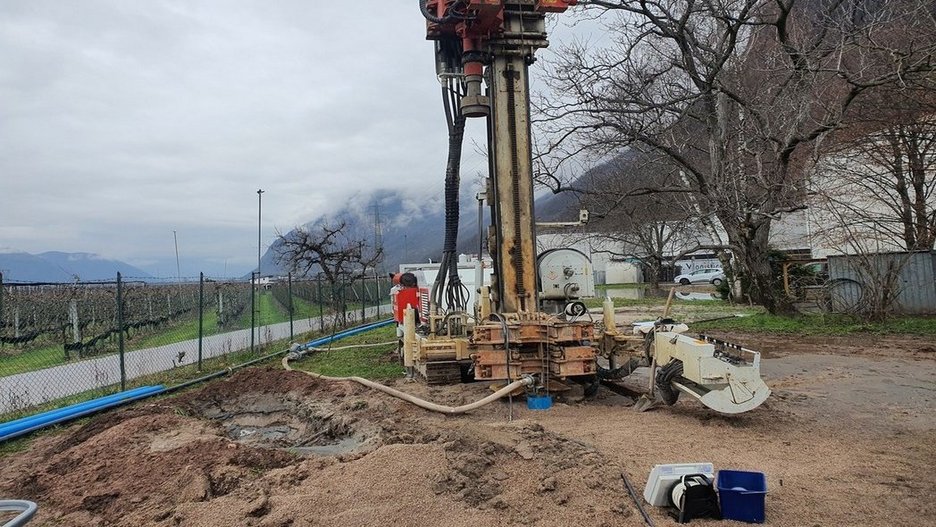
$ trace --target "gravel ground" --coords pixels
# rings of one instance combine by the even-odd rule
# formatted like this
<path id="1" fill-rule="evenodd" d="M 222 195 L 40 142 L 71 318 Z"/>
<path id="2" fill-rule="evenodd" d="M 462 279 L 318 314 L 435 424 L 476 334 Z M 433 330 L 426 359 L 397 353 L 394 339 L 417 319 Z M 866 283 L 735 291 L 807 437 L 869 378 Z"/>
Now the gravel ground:
<path id="1" fill-rule="evenodd" d="M 768 351 L 763 370 L 774 394 L 762 407 L 741 416 L 720 416 L 690 401 L 644 413 L 633 412 L 628 398 L 604 392 L 586 403 L 559 403 L 546 412 L 527 411 L 522 401 L 491 405 L 471 416 L 438 416 L 353 384 L 324 382 L 273 368 L 248 370 L 184 394 L 108 413 L 33 441 L 26 450 L 5 456 L 0 464 L 0 496 L 35 500 L 42 507 L 34 525 L 129 526 L 509 525 L 644 525 L 624 489 L 620 473 L 625 472 L 640 493 L 653 464 L 707 460 L 719 468 L 763 471 L 768 475 L 767 524 L 780 526 L 923 525 L 936 514 L 931 491 L 936 486 L 935 353 L 920 339 L 824 339 L 820 342 L 741 335 L 743 344 Z M 449 405 L 472 401 L 490 392 L 484 384 L 434 387 L 397 382 L 399 388 Z M 676 525 L 662 509 L 648 508 L 657 525 Z M 731 522 L 695 520 L 697 525 L 742 525 Z"/>

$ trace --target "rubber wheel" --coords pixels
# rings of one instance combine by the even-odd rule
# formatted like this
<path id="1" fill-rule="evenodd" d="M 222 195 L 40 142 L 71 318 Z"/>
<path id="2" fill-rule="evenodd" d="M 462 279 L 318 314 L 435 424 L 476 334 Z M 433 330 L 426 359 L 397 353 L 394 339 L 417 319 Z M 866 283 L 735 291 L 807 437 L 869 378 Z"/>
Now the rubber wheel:
<path id="1" fill-rule="evenodd" d="M 720 285 L 722 282 L 722 280 L 718 278 L 714 278 L 711 283 L 716 286 Z"/>
<path id="2" fill-rule="evenodd" d="M 685 286 L 690 284 L 690 282 L 688 279 L 684 278 L 680 280 L 680 284 Z"/>

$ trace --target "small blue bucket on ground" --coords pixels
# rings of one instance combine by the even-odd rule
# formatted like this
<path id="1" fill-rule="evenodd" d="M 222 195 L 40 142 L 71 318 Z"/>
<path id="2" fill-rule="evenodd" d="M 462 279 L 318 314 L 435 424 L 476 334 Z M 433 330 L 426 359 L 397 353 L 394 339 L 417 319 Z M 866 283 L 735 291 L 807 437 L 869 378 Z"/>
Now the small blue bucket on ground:
<path id="1" fill-rule="evenodd" d="M 528 409 L 535 410 L 546 410 L 552 407 L 552 395 L 527 395 L 527 403 Z"/>
<path id="2" fill-rule="evenodd" d="M 766 477 L 764 473 L 732 470 L 718 470 L 716 485 L 718 491 L 722 517 L 728 519 L 751 523 L 763 523 L 765 519 L 765 497 L 767 492 Z"/>

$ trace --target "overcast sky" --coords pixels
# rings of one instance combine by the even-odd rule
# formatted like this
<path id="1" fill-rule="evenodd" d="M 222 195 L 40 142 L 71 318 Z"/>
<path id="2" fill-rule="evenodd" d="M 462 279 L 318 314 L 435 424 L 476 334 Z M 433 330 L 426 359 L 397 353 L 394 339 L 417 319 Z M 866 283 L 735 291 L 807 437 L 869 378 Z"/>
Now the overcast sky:
<path id="1" fill-rule="evenodd" d="M 257 243 L 257 188 L 263 188 L 262 234 L 264 251 L 276 234 L 339 208 L 353 194 L 380 188 L 405 188 L 415 198 L 438 199 L 442 186 L 447 141 L 430 43 L 425 40 L 424 22 L 412 0 L 355 3 L 300 0 L 256 1 L 216 0 L 80 0 L 2 0 L 0 10 L 0 245 L 34 253 L 52 250 L 95 253 L 125 261 L 164 276 L 176 273 L 172 230 L 177 230 L 183 274 L 241 275 L 255 266 Z M 469 145 L 465 150 L 463 174 L 475 174 L 487 165 Z M 477 125 L 471 131 L 480 142 L 482 130 Z"/>

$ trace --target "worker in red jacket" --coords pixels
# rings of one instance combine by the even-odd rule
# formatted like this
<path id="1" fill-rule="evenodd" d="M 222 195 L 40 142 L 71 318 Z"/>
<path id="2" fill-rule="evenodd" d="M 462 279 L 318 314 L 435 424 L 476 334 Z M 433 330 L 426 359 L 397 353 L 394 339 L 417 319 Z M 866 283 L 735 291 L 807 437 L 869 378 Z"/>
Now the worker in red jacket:
<path id="1" fill-rule="evenodd" d="M 420 318 L 420 298 L 417 280 L 414 274 L 408 272 L 406 273 L 391 273 L 390 275 L 393 286 L 391 289 L 391 301 L 394 319 L 397 323 L 398 353 L 402 354 L 402 342 L 405 311 L 408 306 L 413 308 L 415 312 L 415 320 L 418 325 Z"/>

